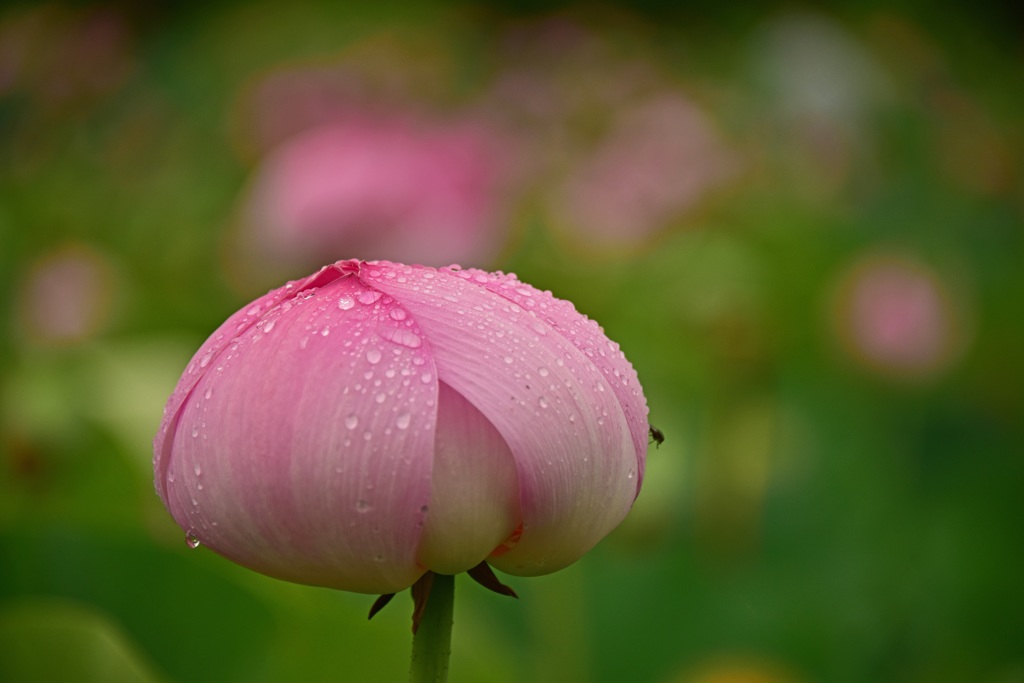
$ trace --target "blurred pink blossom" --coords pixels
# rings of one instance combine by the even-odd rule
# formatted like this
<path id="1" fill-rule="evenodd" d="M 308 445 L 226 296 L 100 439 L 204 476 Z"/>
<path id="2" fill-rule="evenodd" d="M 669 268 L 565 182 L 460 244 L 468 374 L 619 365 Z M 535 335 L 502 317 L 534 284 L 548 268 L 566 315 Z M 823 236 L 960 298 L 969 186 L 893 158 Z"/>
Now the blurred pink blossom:
<path id="1" fill-rule="evenodd" d="M 21 317 L 25 331 L 32 341 L 61 345 L 84 341 L 101 329 L 109 321 L 114 290 L 114 277 L 113 268 L 104 254 L 84 245 L 66 245 L 47 253 L 32 266 L 25 279 L 20 299 Z"/>
<path id="2" fill-rule="evenodd" d="M 372 258 L 386 258 L 432 265 L 458 260 L 488 264 L 503 245 L 508 221 L 511 149 L 495 130 L 478 121 L 430 124 L 394 117 L 352 119 L 315 128 L 286 141 L 263 161 L 244 198 L 241 229 L 243 240 L 256 250 L 256 258 L 264 262 L 305 268 L 355 250 Z"/>
<path id="3" fill-rule="evenodd" d="M 877 371 L 904 376 L 922 376 L 932 374 L 947 366 L 963 337 L 962 317 L 958 316 L 949 292 L 932 268 L 914 259 L 894 254 L 871 254 L 859 260 L 843 274 L 837 293 L 834 312 L 841 340 L 845 348 L 857 359 Z"/>
<path id="4" fill-rule="evenodd" d="M 666 92 L 657 97 L 622 109 L 615 114 L 610 132 L 568 172 L 567 177 L 548 194 L 549 207 L 559 223 L 567 224 L 588 238 L 607 243 L 626 243 L 643 240 L 697 203 L 705 194 L 733 176 L 738 162 L 725 147 L 709 119 L 692 103 L 677 93 Z"/>
<path id="5" fill-rule="evenodd" d="M 567 16 L 557 16 L 509 30 L 503 44 L 503 64 L 480 107 L 517 132 L 528 172 L 540 192 L 551 223 L 590 246 L 615 248 L 643 243 L 697 205 L 705 196 L 734 177 L 739 165 L 738 155 L 726 145 L 709 113 L 705 112 L 665 73 L 656 54 L 646 49 L 630 49 L 610 38 L 617 32 L 594 29 Z"/>
<path id="6" fill-rule="evenodd" d="M 551 573 L 577 560 L 624 519 L 641 487 L 648 444 L 647 406 L 634 369 L 614 342 L 569 303 L 502 273 L 347 260 L 276 289 L 233 314 L 196 352 L 169 400 L 154 445 L 156 490 L 193 548 L 202 543 L 243 566 L 285 580 L 368 593 L 392 593 L 410 586 L 428 570 L 449 574 L 470 570 L 486 561 L 505 572 L 525 576 Z"/>

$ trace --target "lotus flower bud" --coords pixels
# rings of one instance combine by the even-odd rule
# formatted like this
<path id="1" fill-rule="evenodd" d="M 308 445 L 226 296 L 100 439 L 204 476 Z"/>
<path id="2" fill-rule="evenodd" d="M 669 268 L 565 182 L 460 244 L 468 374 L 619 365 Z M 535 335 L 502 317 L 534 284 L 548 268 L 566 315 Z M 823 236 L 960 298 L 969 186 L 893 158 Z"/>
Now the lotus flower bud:
<path id="1" fill-rule="evenodd" d="M 367 593 L 394 593 L 411 585 L 428 570 L 447 575 L 469 570 L 484 561 L 512 575 L 540 575 L 565 567 L 587 552 L 625 517 L 640 489 L 647 448 L 647 406 L 634 369 L 600 327 L 565 302 L 502 273 L 351 260 L 337 262 L 308 277 L 275 289 L 230 317 L 196 352 L 170 398 L 154 446 L 155 485 L 162 500 L 193 546 L 200 542 L 243 566 L 283 580 Z"/>

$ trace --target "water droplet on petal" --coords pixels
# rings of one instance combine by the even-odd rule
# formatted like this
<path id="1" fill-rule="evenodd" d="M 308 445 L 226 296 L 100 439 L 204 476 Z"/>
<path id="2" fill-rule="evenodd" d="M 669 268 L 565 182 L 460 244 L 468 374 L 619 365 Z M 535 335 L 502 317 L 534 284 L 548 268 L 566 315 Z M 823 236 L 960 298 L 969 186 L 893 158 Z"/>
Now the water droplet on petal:
<path id="1" fill-rule="evenodd" d="M 397 416 L 396 421 L 396 425 L 399 429 L 404 430 L 408 428 L 411 422 L 411 412 L 402 412 Z"/>
<path id="2" fill-rule="evenodd" d="M 418 348 L 422 345 L 422 341 L 419 335 L 410 329 L 386 327 L 378 330 L 378 334 L 383 338 L 394 343 L 411 348 Z"/>
<path id="3" fill-rule="evenodd" d="M 364 290 L 357 295 L 357 299 L 361 304 L 368 305 L 375 303 L 382 297 L 382 293 L 374 290 Z"/>
<path id="4" fill-rule="evenodd" d="M 391 318 L 397 321 L 403 320 L 408 316 L 404 309 L 398 308 L 393 308 L 389 314 Z"/>
<path id="5" fill-rule="evenodd" d="M 372 508 L 371 504 L 365 500 L 359 499 L 356 503 L 355 508 L 357 512 L 362 513 L 366 513 L 373 509 Z"/>
<path id="6" fill-rule="evenodd" d="M 187 546 L 192 549 L 196 549 L 201 545 L 200 541 L 193 531 L 189 530 L 190 531 L 186 532 L 185 539 Z"/>
<path id="7" fill-rule="evenodd" d="M 345 425 L 348 429 L 352 430 L 356 428 L 358 424 L 358 416 L 354 414 L 349 414 L 345 419 Z"/>
<path id="8" fill-rule="evenodd" d="M 349 310 L 354 307 L 355 301 L 351 297 L 347 295 L 342 295 L 339 299 L 337 304 L 339 309 L 344 310 Z"/>
<path id="9" fill-rule="evenodd" d="M 421 346 L 422 342 L 421 338 L 416 333 L 409 330 L 400 329 L 395 331 L 395 335 L 392 337 L 392 341 L 401 345 L 411 348 L 418 348 Z"/>
<path id="10" fill-rule="evenodd" d="M 378 363 L 382 358 L 382 354 L 380 350 L 375 348 L 371 348 L 367 350 L 365 355 L 366 359 L 369 363 L 374 364 Z"/>
<path id="11" fill-rule="evenodd" d="M 263 333 L 269 333 L 273 330 L 275 325 L 275 321 L 271 320 L 265 323 L 263 327 Z"/>

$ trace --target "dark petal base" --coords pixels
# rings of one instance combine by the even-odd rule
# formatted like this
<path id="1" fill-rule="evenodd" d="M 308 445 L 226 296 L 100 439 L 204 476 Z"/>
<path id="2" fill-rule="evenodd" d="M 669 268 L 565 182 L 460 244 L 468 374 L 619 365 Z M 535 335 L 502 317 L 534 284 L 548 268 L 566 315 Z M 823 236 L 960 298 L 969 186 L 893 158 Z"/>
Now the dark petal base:
<path id="1" fill-rule="evenodd" d="M 468 575 L 478 583 L 488 589 L 499 594 L 508 596 L 519 599 L 517 593 L 510 587 L 501 583 L 497 578 L 490 567 L 485 561 L 467 571 Z"/>
<path id="2" fill-rule="evenodd" d="M 372 619 L 375 615 L 389 603 L 395 595 L 395 593 L 391 593 L 389 594 L 382 594 L 377 598 L 371 607 L 368 615 L 368 619 Z"/>
<path id="3" fill-rule="evenodd" d="M 417 580 L 410 589 L 414 603 L 414 608 L 412 618 L 412 632 L 416 634 L 429 597 L 435 574 L 429 570 Z M 516 592 L 510 587 L 501 583 L 486 562 L 482 562 L 467 571 L 468 575 L 479 584 L 492 591 L 499 594 L 518 598 Z M 391 601 L 395 593 L 381 595 L 375 600 L 369 611 L 368 620 L 372 618 Z"/>

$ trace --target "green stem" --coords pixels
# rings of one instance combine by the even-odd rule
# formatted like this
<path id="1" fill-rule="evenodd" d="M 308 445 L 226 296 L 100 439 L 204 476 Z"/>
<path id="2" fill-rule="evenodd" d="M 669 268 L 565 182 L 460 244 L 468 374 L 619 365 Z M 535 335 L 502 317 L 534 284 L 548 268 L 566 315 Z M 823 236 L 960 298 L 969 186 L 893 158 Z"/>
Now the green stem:
<path id="1" fill-rule="evenodd" d="M 454 579 L 453 575 L 434 574 L 420 622 L 413 638 L 412 658 L 410 676 L 411 683 L 446 683 L 448 676 L 452 625 L 453 621 Z"/>

